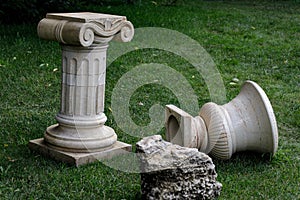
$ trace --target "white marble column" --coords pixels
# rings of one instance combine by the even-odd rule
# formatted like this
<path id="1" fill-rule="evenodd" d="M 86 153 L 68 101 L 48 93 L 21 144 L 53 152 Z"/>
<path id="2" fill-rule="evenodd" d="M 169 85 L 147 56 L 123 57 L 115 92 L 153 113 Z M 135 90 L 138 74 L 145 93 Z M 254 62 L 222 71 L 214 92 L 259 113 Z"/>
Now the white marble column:
<path id="1" fill-rule="evenodd" d="M 59 113 L 56 116 L 57 123 L 47 128 L 43 138 L 29 141 L 29 147 L 53 158 L 74 164 L 78 166 L 105 157 L 109 157 L 132 150 L 130 145 L 117 141 L 117 136 L 113 129 L 104 125 L 107 119 L 104 113 L 105 86 L 106 68 L 106 54 L 108 46 L 108 42 L 113 39 L 123 42 L 129 42 L 135 33 L 132 25 L 124 16 L 120 16 L 92 13 L 56 13 L 54 14 L 49 14 L 38 24 L 38 34 L 40 38 L 57 41 L 60 42 L 62 49 L 62 63 L 61 104 Z"/>

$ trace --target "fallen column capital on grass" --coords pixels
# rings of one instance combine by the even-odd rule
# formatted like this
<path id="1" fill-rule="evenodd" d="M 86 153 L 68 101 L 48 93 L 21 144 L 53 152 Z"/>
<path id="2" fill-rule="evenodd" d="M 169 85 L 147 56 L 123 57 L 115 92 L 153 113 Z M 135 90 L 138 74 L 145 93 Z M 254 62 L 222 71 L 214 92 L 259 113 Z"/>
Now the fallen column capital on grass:
<path id="1" fill-rule="evenodd" d="M 252 81 L 245 81 L 238 96 L 228 103 L 220 106 L 212 102 L 204 104 L 200 110 L 198 116 L 194 117 L 174 105 L 166 105 L 165 118 L 166 134 L 167 140 L 173 143 L 187 147 L 196 148 L 205 153 L 208 153 L 217 158 L 225 160 L 230 158 L 235 152 L 246 151 L 254 151 L 262 153 L 269 153 L 273 155 L 276 153 L 278 146 L 278 131 L 277 124 L 273 109 L 267 96 L 261 87 L 256 83 Z"/>

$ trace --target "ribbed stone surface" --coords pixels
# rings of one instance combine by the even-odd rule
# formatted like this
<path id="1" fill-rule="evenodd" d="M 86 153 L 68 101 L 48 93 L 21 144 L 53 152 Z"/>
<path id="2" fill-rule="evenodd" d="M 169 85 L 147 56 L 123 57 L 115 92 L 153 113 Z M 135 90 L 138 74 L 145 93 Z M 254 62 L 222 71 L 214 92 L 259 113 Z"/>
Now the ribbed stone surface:
<path id="1" fill-rule="evenodd" d="M 141 182 L 142 198 L 151 200 L 162 199 L 213 199 L 219 196 L 222 186 L 222 184 L 216 181 L 217 173 L 216 173 L 214 164 L 209 156 L 200 152 L 195 148 L 187 148 L 172 144 L 163 140 L 160 135 L 155 135 L 143 139 L 136 144 L 136 151 L 137 151 L 141 166 Z"/>

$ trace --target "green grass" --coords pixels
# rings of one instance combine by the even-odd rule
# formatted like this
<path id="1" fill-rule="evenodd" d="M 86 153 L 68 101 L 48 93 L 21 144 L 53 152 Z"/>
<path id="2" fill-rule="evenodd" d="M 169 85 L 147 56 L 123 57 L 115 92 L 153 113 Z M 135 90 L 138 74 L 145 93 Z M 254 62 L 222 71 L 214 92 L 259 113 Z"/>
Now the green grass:
<path id="1" fill-rule="evenodd" d="M 191 0 L 193 1 L 181 1 L 175 6 L 161 6 L 143 2 L 130 6 L 90 7 L 87 11 L 101 12 L 121 15 L 125 15 L 137 27 L 161 27 L 179 31 L 200 43 L 213 58 L 223 79 L 229 101 L 237 95 L 241 84 L 248 79 L 255 81 L 264 89 L 271 102 L 277 119 L 279 132 L 279 146 L 277 154 L 273 158 L 249 153 L 238 153 L 229 161 L 214 160 L 218 175 L 218 180 L 224 185 L 219 199 L 300 199 L 300 56 L 300 4 L 295 1 L 271 2 L 258 1 L 254 3 L 250 1 L 237 1 L 220 2 Z M 100 162 L 76 168 L 43 157 L 27 148 L 28 140 L 42 137 L 47 126 L 55 123 L 54 117 L 59 109 L 60 71 L 60 49 L 58 43 L 39 40 L 36 33 L 36 24 L 30 25 L 1 25 L 0 40 L 0 183 L 0 199 L 133 199 L 140 198 L 140 185 L 139 175 L 111 169 Z M 114 121 L 111 111 L 111 97 L 113 88 L 119 79 L 136 65 L 149 62 L 166 63 L 186 77 L 198 96 L 199 106 L 206 102 L 210 101 L 208 91 L 202 78 L 189 63 L 177 56 L 160 50 L 138 50 L 127 54 L 116 60 L 107 70 L 106 102 L 105 111 L 108 118 L 106 124 L 114 128 L 118 134 L 120 140 L 134 145 L 139 139 L 123 132 Z M 178 104 L 177 97 L 161 85 L 150 84 L 139 88 L 133 95 L 130 101 L 130 111 L 132 119 L 138 124 L 145 125 L 150 121 L 148 109 L 156 103 L 163 105 L 170 103 Z M 233 77 L 240 80 L 237 85 L 229 85 Z M 143 101 L 144 107 L 138 103 Z M 164 134 L 163 128 L 159 133 Z"/>

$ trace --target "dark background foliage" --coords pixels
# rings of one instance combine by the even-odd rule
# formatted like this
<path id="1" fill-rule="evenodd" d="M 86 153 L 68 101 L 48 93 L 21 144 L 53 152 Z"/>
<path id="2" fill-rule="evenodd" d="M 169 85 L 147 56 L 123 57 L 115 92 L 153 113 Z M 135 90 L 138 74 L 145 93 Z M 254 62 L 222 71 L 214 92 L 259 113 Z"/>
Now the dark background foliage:
<path id="1" fill-rule="evenodd" d="M 122 4 L 130 4 L 134 2 L 134 0 L 13 0 L 15 1 L 9 0 L 0 0 L 0 23 L 9 24 L 33 23 L 37 22 L 44 17 L 46 13 L 53 12 L 67 12 L 84 11 L 87 6 L 95 5 L 99 6 L 100 5 L 107 6 L 105 5 Z"/>
<path id="2" fill-rule="evenodd" d="M 46 15 L 46 13 L 55 12 L 72 12 L 87 11 L 87 8 L 90 8 L 94 6 L 111 6 L 125 4 L 150 4 L 166 6 L 172 6 L 178 4 L 178 2 L 183 2 L 186 0 L 0 0 L 0 23 L 5 24 L 21 24 L 36 23 Z M 207 1 L 230 2 L 234 0 L 205 0 Z M 299 3 L 300 0 L 280 0 L 283 1 L 291 1 Z M 279 0 L 271 0 L 267 2 L 271 4 Z M 261 1 L 259 0 L 254 2 L 250 1 L 249 2 L 254 4 Z"/>

